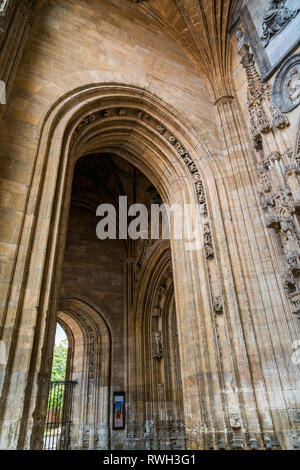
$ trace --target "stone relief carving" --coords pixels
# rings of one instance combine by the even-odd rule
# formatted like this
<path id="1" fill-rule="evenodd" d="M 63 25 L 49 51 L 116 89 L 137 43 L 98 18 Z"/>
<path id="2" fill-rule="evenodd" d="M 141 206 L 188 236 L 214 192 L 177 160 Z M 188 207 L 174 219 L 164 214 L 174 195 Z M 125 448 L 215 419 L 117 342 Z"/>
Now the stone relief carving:
<path id="1" fill-rule="evenodd" d="M 165 296 L 167 292 L 167 290 L 164 286 L 160 286 L 158 289 L 158 294 L 161 296 Z"/>
<path id="2" fill-rule="evenodd" d="M 236 430 L 241 428 L 241 419 L 239 415 L 237 414 L 232 414 L 229 419 L 230 425 L 232 429 Z"/>
<path id="3" fill-rule="evenodd" d="M 244 31 L 240 28 L 239 27 L 235 34 L 236 38 L 238 42 L 237 46 L 237 50 L 240 55 L 243 55 L 244 53 L 244 47 L 247 47 L 248 45 L 248 44 Z"/>
<path id="4" fill-rule="evenodd" d="M 162 340 L 161 333 L 160 331 L 153 331 L 152 334 L 152 355 L 153 359 L 161 359 L 163 356 Z"/>
<path id="5" fill-rule="evenodd" d="M 208 258 L 214 256 L 214 251 L 212 239 L 210 224 L 209 225 L 208 223 L 204 225 L 204 246 L 206 258 Z"/>
<path id="6" fill-rule="evenodd" d="M 291 436 L 293 445 L 293 449 L 298 450 L 300 450 L 300 432 L 296 430 L 295 430 L 291 432 Z"/>
<path id="7" fill-rule="evenodd" d="M 293 414 L 294 420 L 295 423 L 300 423 L 300 410 L 296 410 L 295 412 L 294 410 L 294 416 Z"/>
<path id="8" fill-rule="evenodd" d="M 173 270 L 172 266 L 169 266 L 167 269 L 166 273 L 168 278 L 173 279 Z"/>
<path id="9" fill-rule="evenodd" d="M 213 298 L 213 310 L 215 314 L 218 314 L 223 313 L 223 308 L 222 297 L 220 296 L 218 296 Z"/>
<path id="10" fill-rule="evenodd" d="M 244 449 L 245 445 L 245 444 L 244 440 L 242 436 L 237 436 L 233 435 L 229 442 L 229 444 L 231 449 L 238 450 Z"/>
<path id="11" fill-rule="evenodd" d="M 289 148 L 282 154 L 275 148 L 271 149 L 267 146 L 269 154 L 265 156 L 261 151 L 260 158 L 261 162 L 257 165 L 258 188 L 259 200 L 264 214 L 266 226 L 280 234 L 282 244 L 284 272 L 282 276 L 283 284 L 289 296 L 293 313 L 300 314 L 300 236 L 298 223 L 295 217 L 295 211 L 300 202 L 299 184 L 300 180 L 299 152 L 300 148 L 300 138 L 296 143 L 295 152 Z M 275 79 L 272 96 L 270 86 L 263 82 L 256 68 L 253 56 L 241 30 L 237 35 L 239 52 L 243 54 L 241 62 L 246 71 L 248 86 L 248 107 L 250 115 L 250 134 L 252 138 L 254 148 L 258 151 L 264 150 L 263 145 L 268 137 L 264 136 L 272 131 L 277 132 L 289 125 L 288 117 L 283 114 L 292 109 L 300 98 L 300 91 L 298 92 L 300 73 L 300 54 L 296 54 L 287 60 L 283 65 Z"/>
<path id="12" fill-rule="evenodd" d="M 291 111 L 300 104 L 300 55 L 299 53 L 290 57 L 284 62 L 275 78 L 272 94 L 273 105 L 279 107 L 284 114 Z"/>
<path id="13" fill-rule="evenodd" d="M 152 316 L 155 317 L 160 317 L 161 315 L 161 309 L 158 307 L 154 307 L 156 308 L 153 308 L 152 312 Z"/>
<path id="14" fill-rule="evenodd" d="M 295 66 L 290 73 L 290 75 L 289 79 L 287 83 L 288 93 L 289 98 L 292 103 L 294 103 L 298 104 L 300 100 L 300 72 Z"/>
<path id="15" fill-rule="evenodd" d="M 262 29 L 262 34 L 261 39 L 264 47 L 267 47 L 270 41 L 273 36 L 284 28 L 284 27 L 291 19 L 296 17 L 300 10 L 300 9 L 293 10 L 285 6 L 286 0 L 266 0 Z"/>
<path id="16" fill-rule="evenodd" d="M 247 442 L 248 448 L 252 450 L 256 450 L 260 449 L 261 446 L 260 445 L 259 439 L 255 438 L 256 437 L 251 437 L 249 436 L 247 440 Z"/>
<path id="17" fill-rule="evenodd" d="M 271 103 L 271 89 L 269 84 L 263 82 L 258 72 L 254 59 L 254 55 L 250 52 L 250 48 L 246 40 L 244 41 L 240 51 L 243 55 L 241 62 L 246 71 L 248 87 L 247 97 L 249 114 L 250 114 L 250 133 L 253 143 L 254 148 L 258 151 L 262 149 L 263 135 L 271 132 L 273 128 L 283 129 L 289 125 L 288 117 L 284 116 L 278 103 Z"/>
<path id="18" fill-rule="evenodd" d="M 263 438 L 264 445 L 267 450 L 270 449 L 281 449 L 279 442 L 276 436 L 274 434 L 272 435 L 264 435 Z"/>
<path id="19" fill-rule="evenodd" d="M 292 307 L 292 312 L 296 314 L 300 314 L 300 291 L 299 286 L 300 264 L 300 235 L 294 217 L 297 204 L 290 188 L 286 181 L 278 180 L 272 182 L 269 175 L 268 166 L 259 165 L 257 170 L 258 180 L 258 192 L 267 227 L 275 229 L 280 235 L 283 248 L 283 261 L 284 265 L 283 284 L 289 295 Z M 292 169 L 296 164 L 288 164 L 288 170 L 284 173 L 289 175 Z"/>

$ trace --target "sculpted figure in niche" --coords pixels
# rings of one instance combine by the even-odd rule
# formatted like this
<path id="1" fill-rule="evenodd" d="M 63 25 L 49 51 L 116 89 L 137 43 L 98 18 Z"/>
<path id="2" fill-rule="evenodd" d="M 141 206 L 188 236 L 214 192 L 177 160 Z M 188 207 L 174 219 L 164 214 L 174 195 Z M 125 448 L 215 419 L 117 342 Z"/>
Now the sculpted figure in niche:
<path id="1" fill-rule="evenodd" d="M 162 358 L 163 355 L 162 344 L 161 332 L 159 331 L 153 331 L 152 334 L 152 355 L 153 359 L 158 359 Z"/>
<path id="2" fill-rule="evenodd" d="M 286 7 L 285 6 L 286 0 L 266 0 L 266 4 L 264 13 L 263 24 L 263 28 L 262 26 L 263 33 L 261 37 L 264 47 L 267 47 L 272 37 L 273 36 L 284 27 L 291 18 L 295 18 L 298 13 L 300 9 L 292 10 Z"/>

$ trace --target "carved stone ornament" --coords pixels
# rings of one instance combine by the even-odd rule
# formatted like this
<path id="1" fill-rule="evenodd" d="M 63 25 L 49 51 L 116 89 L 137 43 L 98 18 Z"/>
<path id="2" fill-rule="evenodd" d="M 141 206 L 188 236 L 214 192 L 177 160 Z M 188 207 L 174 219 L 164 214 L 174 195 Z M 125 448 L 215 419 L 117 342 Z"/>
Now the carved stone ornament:
<path id="1" fill-rule="evenodd" d="M 210 226 L 209 224 L 205 224 L 204 227 L 204 246 L 206 258 L 208 258 L 214 256 L 214 251 L 211 232 Z"/>
<path id="2" fill-rule="evenodd" d="M 215 314 L 221 314 L 223 312 L 223 308 L 222 297 L 220 296 L 218 296 L 213 298 L 213 310 Z"/>
<path id="3" fill-rule="evenodd" d="M 164 286 L 160 286 L 158 289 L 158 294 L 161 296 L 165 296 L 167 292 L 167 290 Z"/>
<path id="4" fill-rule="evenodd" d="M 292 309 L 292 313 L 296 315 L 299 315 L 300 311 L 300 292 L 293 292 L 295 293 L 290 293 L 289 296 L 291 303 Z M 299 423 L 300 421 L 300 412 L 298 412 L 299 414 Z"/>
<path id="5" fill-rule="evenodd" d="M 152 311 L 152 316 L 155 317 L 160 317 L 161 315 L 161 309 L 158 307 L 154 307 Z"/>
<path id="6" fill-rule="evenodd" d="M 248 448 L 252 450 L 256 450 L 260 449 L 260 444 L 259 439 L 258 439 L 254 437 L 249 436 L 247 442 Z"/>
<path id="7" fill-rule="evenodd" d="M 241 56 L 245 54 L 245 52 L 249 51 L 249 45 L 246 37 L 244 32 L 240 27 L 236 32 L 235 37 L 236 35 L 237 43 L 237 50 L 239 54 Z"/>
<path id="8" fill-rule="evenodd" d="M 152 355 L 153 359 L 161 359 L 163 355 L 162 340 L 160 331 L 153 331 L 152 334 Z"/>
<path id="9" fill-rule="evenodd" d="M 287 59 L 282 66 L 279 71 L 275 79 L 273 88 L 272 97 L 273 105 L 280 108 L 283 113 L 290 112 L 300 104 L 300 54 L 295 54 Z"/>
<path id="10" fill-rule="evenodd" d="M 286 0 L 266 0 L 266 3 L 264 13 L 262 29 L 262 34 L 261 39 L 264 47 L 267 47 L 271 39 L 274 35 L 282 30 L 291 19 L 296 17 L 300 10 L 300 9 L 290 9 L 285 6 Z"/>
<path id="11" fill-rule="evenodd" d="M 236 436 L 234 435 L 230 440 L 229 444 L 231 449 L 236 450 L 240 450 L 244 449 L 245 444 L 242 436 Z"/>
<path id="12" fill-rule="evenodd" d="M 293 414 L 294 418 L 294 422 L 296 423 L 300 423 L 300 410 L 296 410 L 295 412 L 294 410 L 294 416 Z"/>
<path id="13" fill-rule="evenodd" d="M 280 444 L 277 438 L 274 434 L 269 434 L 271 435 L 263 435 L 263 440 L 265 448 L 265 449 L 269 450 L 274 449 L 281 449 Z"/>
<path id="14" fill-rule="evenodd" d="M 236 430 L 241 428 L 241 419 L 239 415 L 237 414 L 232 414 L 230 417 L 229 422 L 230 420 L 230 425 L 232 429 Z"/>

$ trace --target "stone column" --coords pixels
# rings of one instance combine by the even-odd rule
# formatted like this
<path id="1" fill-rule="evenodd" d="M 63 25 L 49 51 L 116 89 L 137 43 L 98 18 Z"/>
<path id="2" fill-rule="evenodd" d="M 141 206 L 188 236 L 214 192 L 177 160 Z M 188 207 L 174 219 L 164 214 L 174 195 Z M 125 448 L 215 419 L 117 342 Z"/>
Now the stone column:
<path id="1" fill-rule="evenodd" d="M 0 4 L 0 80 L 5 84 L 6 94 L 5 101 L 7 102 L 10 93 L 13 86 L 19 65 L 22 57 L 23 51 L 30 28 L 31 17 L 32 13 L 30 7 L 30 1 L 26 0 L 3 0 Z M 0 117 L 3 112 L 4 104 L 0 103 Z"/>

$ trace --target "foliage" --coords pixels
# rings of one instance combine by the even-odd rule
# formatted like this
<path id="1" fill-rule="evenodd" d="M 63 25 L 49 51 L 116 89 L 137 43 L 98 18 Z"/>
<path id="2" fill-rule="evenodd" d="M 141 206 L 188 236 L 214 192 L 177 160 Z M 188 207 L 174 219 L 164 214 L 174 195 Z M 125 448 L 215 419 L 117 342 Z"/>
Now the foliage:
<path id="1" fill-rule="evenodd" d="M 63 339 L 58 345 L 55 345 L 54 350 L 52 369 L 51 377 L 51 381 L 63 381 L 65 380 L 66 368 L 67 359 L 68 345 L 67 339 Z"/>
<path id="2" fill-rule="evenodd" d="M 63 381 L 65 380 L 66 372 L 68 345 L 67 339 L 63 339 L 58 345 L 55 345 L 54 350 L 52 369 L 51 378 L 51 382 Z M 62 409 L 63 404 L 64 392 L 64 385 L 59 385 L 61 386 L 52 389 L 52 394 L 50 391 L 48 407 L 48 411 Z"/>

